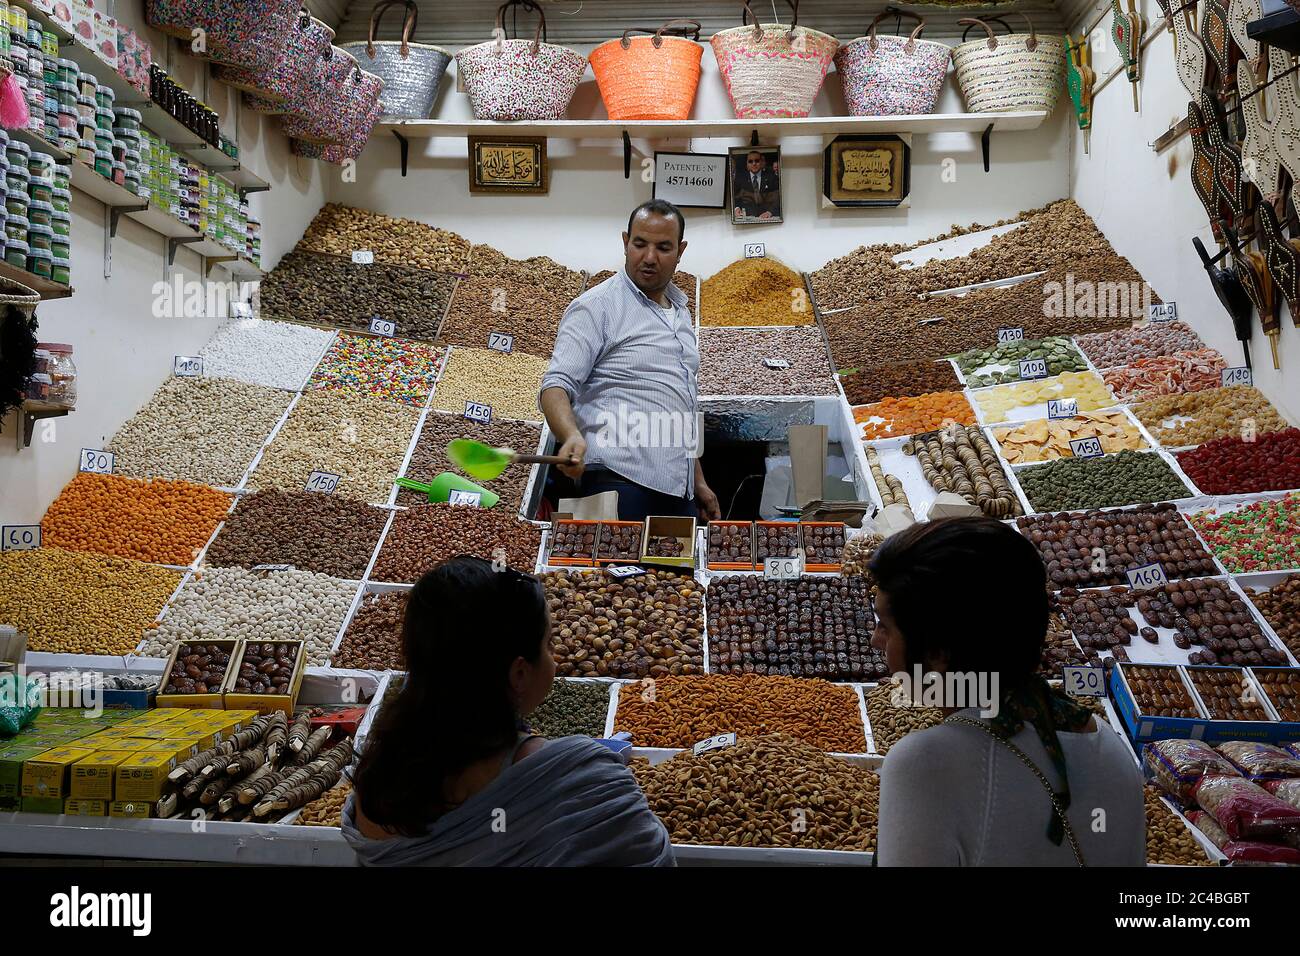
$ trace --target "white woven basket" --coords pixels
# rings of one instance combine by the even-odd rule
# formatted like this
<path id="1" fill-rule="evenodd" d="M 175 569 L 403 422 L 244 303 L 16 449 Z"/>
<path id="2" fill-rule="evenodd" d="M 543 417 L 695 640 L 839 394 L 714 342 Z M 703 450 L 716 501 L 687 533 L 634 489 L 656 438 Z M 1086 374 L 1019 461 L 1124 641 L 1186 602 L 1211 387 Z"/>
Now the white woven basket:
<path id="1" fill-rule="evenodd" d="M 983 27 L 987 37 L 962 43 L 954 48 L 952 56 L 957 79 L 969 111 L 974 113 L 1043 110 L 1050 112 L 1055 108 L 1063 82 L 1064 41 L 1058 36 L 1039 36 L 1026 15 L 1030 33 L 996 36 L 985 20 L 977 18 L 959 20 L 962 25 Z"/>

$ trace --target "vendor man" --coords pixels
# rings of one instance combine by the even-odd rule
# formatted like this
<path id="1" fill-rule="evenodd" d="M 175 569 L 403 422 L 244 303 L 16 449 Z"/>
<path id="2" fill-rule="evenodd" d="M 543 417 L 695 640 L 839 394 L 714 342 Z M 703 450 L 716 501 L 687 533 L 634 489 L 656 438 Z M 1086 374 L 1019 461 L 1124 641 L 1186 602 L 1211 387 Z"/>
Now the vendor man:
<path id="1" fill-rule="evenodd" d="M 541 383 L 539 404 L 560 445 L 557 453 L 574 461 L 558 469 L 578 483 L 581 497 L 617 491 L 619 519 L 637 521 L 649 515 L 720 517 L 718 499 L 706 483 L 698 455 L 704 440 L 699 428 L 697 379 L 699 355 L 686 295 L 671 281 L 685 248 L 683 213 L 669 202 L 654 199 L 634 208 L 623 236 L 626 265 L 615 275 L 577 297 L 569 306 L 559 328 L 551 364 Z"/>

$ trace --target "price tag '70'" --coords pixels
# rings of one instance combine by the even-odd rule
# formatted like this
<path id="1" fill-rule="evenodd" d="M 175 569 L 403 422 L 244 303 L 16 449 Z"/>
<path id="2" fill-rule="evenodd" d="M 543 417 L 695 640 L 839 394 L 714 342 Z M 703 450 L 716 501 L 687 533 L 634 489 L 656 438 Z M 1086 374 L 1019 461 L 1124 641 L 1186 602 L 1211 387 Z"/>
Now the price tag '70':
<path id="1" fill-rule="evenodd" d="M 1152 589 L 1168 584 L 1168 580 L 1162 565 L 1158 563 L 1153 563 L 1137 568 L 1125 572 L 1131 588 L 1143 590 Z"/>
<path id="2" fill-rule="evenodd" d="M 488 341 L 488 348 L 503 353 L 511 353 L 513 349 L 513 335 L 494 332 L 489 334 Z"/>
<path id="3" fill-rule="evenodd" d="M 490 424 L 492 416 L 492 406 L 488 404 L 478 403 L 466 400 L 464 416 L 467 419 L 485 424 Z"/>
<path id="4" fill-rule="evenodd" d="M 114 469 L 115 457 L 113 453 L 101 450 L 82 448 L 78 467 L 80 472 L 103 474 L 112 474 Z"/>
<path id="5" fill-rule="evenodd" d="M 715 749 L 720 749 L 733 746 L 736 742 L 737 736 L 734 732 L 714 736 L 698 742 L 694 744 L 692 750 L 694 755 Z"/>
<path id="6" fill-rule="evenodd" d="M 0 551 L 29 550 L 41 548 L 41 526 L 37 525 L 23 525 L 3 526 L 0 530 Z"/>
<path id="7" fill-rule="evenodd" d="M 1102 668 L 1087 666 L 1076 666 L 1068 665 L 1063 668 L 1063 683 L 1067 695 L 1075 697 L 1106 697 L 1104 672 Z"/>
<path id="8" fill-rule="evenodd" d="M 329 494 L 335 491 L 340 480 L 340 475 L 313 470 L 305 486 L 305 490 Z"/>

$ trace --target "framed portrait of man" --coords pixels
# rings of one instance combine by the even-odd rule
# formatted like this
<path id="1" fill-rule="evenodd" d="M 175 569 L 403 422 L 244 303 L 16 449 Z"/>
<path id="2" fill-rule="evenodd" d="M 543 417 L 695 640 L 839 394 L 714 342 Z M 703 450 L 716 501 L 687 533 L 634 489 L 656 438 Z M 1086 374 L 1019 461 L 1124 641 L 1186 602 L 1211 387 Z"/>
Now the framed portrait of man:
<path id="1" fill-rule="evenodd" d="M 729 150 L 730 207 L 733 224 L 778 223 L 782 221 L 780 177 L 780 147 L 737 147 Z"/>

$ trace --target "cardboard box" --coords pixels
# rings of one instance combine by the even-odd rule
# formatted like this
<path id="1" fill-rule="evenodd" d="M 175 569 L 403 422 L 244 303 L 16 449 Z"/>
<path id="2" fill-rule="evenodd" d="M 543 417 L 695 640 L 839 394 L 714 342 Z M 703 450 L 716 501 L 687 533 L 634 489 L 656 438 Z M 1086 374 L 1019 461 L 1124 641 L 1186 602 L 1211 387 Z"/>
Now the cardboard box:
<path id="1" fill-rule="evenodd" d="M 828 425 L 791 425 L 788 430 L 788 439 L 792 469 L 794 506 L 801 510 L 812 501 L 821 499 L 824 492 L 828 443 Z"/>
<path id="2" fill-rule="evenodd" d="M 118 818 L 164 818 L 174 812 L 175 806 L 175 801 L 119 800 L 110 802 L 108 816 Z"/>
<path id="3" fill-rule="evenodd" d="M 1181 718 L 1146 715 L 1141 712 L 1128 685 L 1124 670 L 1125 664 L 1121 662 L 1112 668 L 1110 681 L 1112 698 L 1117 712 L 1130 738 L 1135 742 L 1142 743 L 1171 738 L 1204 739 L 1210 721 L 1205 717 Z M 1197 701 L 1196 694 L 1177 665 L 1138 665 L 1145 667 L 1167 667 L 1175 672 L 1186 688 L 1193 702 Z M 1198 702 L 1198 710 L 1204 715 Z"/>
<path id="4" fill-rule="evenodd" d="M 645 528 L 643 534 L 641 563 L 692 569 L 695 563 L 696 536 L 696 523 L 694 517 L 650 516 L 645 519 Z M 669 537 L 678 539 L 682 544 L 681 556 L 671 557 L 650 556 L 648 552 L 651 539 Z"/>
<path id="5" fill-rule="evenodd" d="M 599 557 L 599 548 L 601 537 L 606 527 L 614 528 L 625 527 L 640 527 L 642 522 L 632 521 L 606 520 L 600 522 L 596 532 L 596 550 L 595 565 L 600 566 L 618 566 L 636 563 L 639 559 L 639 554 L 629 557 Z"/>
<path id="6" fill-rule="evenodd" d="M 148 727 L 175 719 L 179 711 L 160 706 L 155 709 L 136 714 L 126 719 L 118 721 L 115 727 L 120 728 L 128 728 Z"/>
<path id="7" fill-rule="evenodd" d="M 210 689 L 205 693 L 186 694 L 164 693 L 167 685 L 166 676 L 161 684 L 156 699 L 159 710 L 174 712 L 191 709 L 222 710 L 225 706 L 224 695 L 234 683 L 234 676 L 237 672 L 237 663 L 244 642 L 239 640 L 201 642 L 205 645 L 214 645 L 230 656 L 225 676 L 219 686 Z M 169 675 L 173 672 L 183 644 L 178 642 L 172 649 L 163 671 L 164 675 Z"/>
<path id="8" fill-rule="evenodd" d="M 246 649 L 250 643 L 264 644 L 289 645 L 296 647 L 295 662 L 289 685 L 289 695 L 245 693 L 227 690 L 225 698 L 227 705 L 236 709 L 253 710 L 258 713 L 272 713 L 278 710 L 291 717 L 297 700 L 306 666 L 305 644 L 301 641 L 280 640 L 260 642 L 240 642 L 237 656 L 233 658 L 228 672 L 230 687 L 234 686 Z"/>
<path id="9" fill-rule="evenodd" d="M 706 527 L 706 547 L 707 567 L 711 570 L 755 570 L 753 556 L 756 552 L 755 531 L 755 523 L 751 521 L 710 521 Z M 749 540 L 751 558 L 749 562 L 737 561 L 725 561 L 717 560 L 708 545 L 708 529 L 716 526 L 735 526 L 747 529 Z"/>
<path id="10" fill-rule="evenodd" d="M 16 798 L 21 796 L 22 774 L 23 766 L 26 761 L 40 755 L 51 748 L 28 745 L 16 745 L 0 749 L 0 797 L 8 796 Z"/>
<path id="11" fill-rule="evenodd" d="M 91 799 L 71 797 L 64 801 L 63 814 L 68 815 L 103 816 L 108 815 L 108 807 L 109 801 L 105 799 Z"/>
<path id="12" fill-rule="evenodd" d="M 115 790 L 118 800 L 154 802 L 161 798 L 170 772 L 177 766 L 176 756 L 165 753 L 135 753 L 127 760 L 118 765 L 115 776 Z"/>
<path id="13" fill-rule="evenodd" d="M 588 567 L 596 565 L 595 554 L 600 522 L 595 520 L 584 520 L 569 519 L 552 521 L 552 533 L 549 542 L 553 545 L 555 535 L 561 531 L 574 531 L 578 533 L 590 532 L 593 537 L 590 548 L 584 553 L 570 557 L 554 555 L 548 551 L 547 564 L 554 566 L 569 566 Z"/>
<path id="14" fill-rule="evenodd" d="M 135 754 L 124 751 L 99 751 L 73 765 L 70 792 L 71 797 L 85 799 L 110 800 L 114 797 L 116 768 Z"/>
<path id="15" fill-rule="evenodd" d="M 64 798 L 56 797 L 29 797 L 23 796 L 21 800 L 20 808 L 22 812 L 54 814 L 63 814 Z"/>
<path id="16" fill-rule="evenodd" d="M 76 40 L 88 49 L 94 49 L 94 20 L 95 10 L 92 0 L 67 0 L 67 6 L 70 14 L 65 25 L 73 34 Z"/>
<path id="17" fill-rule="evenodd" d="M 843 522 L 827 521 L 800 521 L 799 525 L 800 545 L 805 556 L 805 571 L 816 572 L 839 573 L 842 568 L 842 549 L 839 560 L 833 561 L 808 560 L 808 546 L 804 537 L 806 529 L 822 527 L 837 527 L 841 529 L 846 545 L 848 540 L 847 529 Z"/>
<path id="18" fill-rule="evenodd" d="M 41 797 L 62 799 L 70 795 L 71 768 L 75 763 L 94 754 L 92 750 L 66 747 L 48 750 L 23 762 L 21 790 L 22 797 Z"/>

